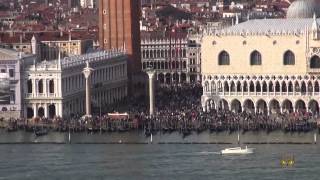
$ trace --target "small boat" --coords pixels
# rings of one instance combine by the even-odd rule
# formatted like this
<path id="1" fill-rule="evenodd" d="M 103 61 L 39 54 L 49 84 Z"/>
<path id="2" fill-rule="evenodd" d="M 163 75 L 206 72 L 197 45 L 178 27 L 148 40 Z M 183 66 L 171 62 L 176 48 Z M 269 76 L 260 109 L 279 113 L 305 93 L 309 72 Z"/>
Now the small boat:
<path id="1" fill-rule="evenodd" d="M 229 148 L 227 148 L 223 150 L 221 150 L 221 154 L 223 155 L 226 154 L 232 154 L 230 155 L 235 154 L 233 155 L 240 154 L 252 154 L 254 149 L 255 148 L 248 148 L 246 145 L 246 148 L 242 149 L 241 147 Z"/>

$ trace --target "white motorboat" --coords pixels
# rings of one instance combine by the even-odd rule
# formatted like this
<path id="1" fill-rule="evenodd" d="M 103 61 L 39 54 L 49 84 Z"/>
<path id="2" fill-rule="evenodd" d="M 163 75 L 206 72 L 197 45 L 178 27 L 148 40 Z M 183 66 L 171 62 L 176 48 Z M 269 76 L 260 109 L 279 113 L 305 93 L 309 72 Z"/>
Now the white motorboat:
<path id="1" fill-rule="evenodd" d="M 246 146 L 247 147 L 243 149 L 240 147 L 231 148 L 227 148 L 223 150 L 221 150 L 221 153 L 222 155 L 227 154 L 232 154 L 230 155 L 235 154 L 233 155 L 240 154 L 251 154 L 255 152 L 253 152 L 254 148 L 249 148 Z"/>

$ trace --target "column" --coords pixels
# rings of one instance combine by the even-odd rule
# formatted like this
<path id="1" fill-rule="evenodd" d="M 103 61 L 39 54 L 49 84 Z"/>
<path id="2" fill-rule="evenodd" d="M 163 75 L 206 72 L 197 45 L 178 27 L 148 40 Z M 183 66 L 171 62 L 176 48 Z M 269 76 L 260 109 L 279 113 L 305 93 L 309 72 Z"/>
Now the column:
<path id="1" fill-rule="evenodd" d="M 243 97 L 244 93 L 244 86 L 242 81 L 241 86 L 241 94 Z"/>
<path id="2" fill-rule="evenodd" d="M 37 114 L 37 105 L 35 104 L 33 104 L 34 116 L 35 117 L 39 116 Z"/>
<path id="3" fill-rule="evenodd" d="M 45 97 L 48 97 L 49 95 L 49 84 L 47 79 L 42 80 L 44 81 L 44 90 L 43 88 L 44 92 Z"/>
<path id="4" fill-rule="evenodd" d="M 48 118 L 48 104 L 44 104 L 44 117 Z"/>
<path id="5" fill-rule="evenodd" d="M 154 70 L 150 70 L 146 73 L 148 73 L 149 81 L 149 113 L 151 117 L 154 113 L 154 91 L 153 82 L 153 78 L 155 74 L 155 71 Z"/>
<path id="6" fill-rule="evenodd" d="M 174 74 L 171 74 L 171 84 L 174 84 Z"/>
<path id="7" fill-rule="evenodd" d="M 315 83 L 312 83 L 312 96 L 316 95 L 315 94 Z"/>
<path id="8" fill-rule="evenodd" d="M 90 93 L 91 89 L 90 84 L 91 84 L 90 82 L 91 78 L 90 76 L 93 70 L 94 69 L 90 68 L 88 60 L 86 63 L 86 67 L 84 68 L 83 73 L 85 77 L 86 95 L 86 116 L 91 116 L 91 91 Z"/>
<path id="9" fill-rule="evenodd" d="M 56 115 L 57 117 L 60 116 L 60 103 L 56 103 L 55 105 L 54 103 L 56 110 Z"/>
<path id="10" fill-rule="evenodd" d="M 203 106 L 202 107 L 203 112 L 206 112 L 206 106 L 205 105 Z"/>
<path id="11" fill-rule="evenodd" d="M 32 91 L 33 97 L 36 96 L 36 80 L 34 79 L 32 79 Z"/>

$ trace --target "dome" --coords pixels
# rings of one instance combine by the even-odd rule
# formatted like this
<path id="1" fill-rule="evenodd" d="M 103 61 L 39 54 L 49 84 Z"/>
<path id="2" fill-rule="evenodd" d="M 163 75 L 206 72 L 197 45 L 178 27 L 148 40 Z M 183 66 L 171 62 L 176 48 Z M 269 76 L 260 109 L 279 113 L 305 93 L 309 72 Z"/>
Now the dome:
<path id="1" fill-rule="evenodd" d="M 320 10 L 319 1 L 317 0 L 295 0 L 289 7 L 287 13 L 287 18 L 312 18 L 314 13 L 316 13 L 317 18 L 320 14 Z"/>

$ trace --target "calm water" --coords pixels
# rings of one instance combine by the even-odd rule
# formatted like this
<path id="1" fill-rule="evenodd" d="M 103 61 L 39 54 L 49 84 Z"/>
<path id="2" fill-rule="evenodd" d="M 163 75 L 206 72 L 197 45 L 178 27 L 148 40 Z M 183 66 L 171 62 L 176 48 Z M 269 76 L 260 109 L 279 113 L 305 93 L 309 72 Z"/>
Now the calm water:
<path id="1" fill-rule="evenodd" d="M 66 179 L 70 180 L 75 179 L 117 179 L 122 180 L 135 179 L 139 180 L 144 179 L 181 179 L 185 180 L 218 179 L 243 179 L 247 180 L 256 179 L 288 179 L 292 180 L 309 179 L 319 179 L 320 171 L 320 166 L 319 145 L 251 145 L 256 149 L 256 153 L 251 155 L 237 156 L 221 156 L 215 152 L 231 145 L 160 145 L 156 144 L 138 145 L 92 145 L 77 144 L 67 145 L 50 145 L 46 144 L 38 145 L 19 145 L 0 145 L 0 179 Z M 287 153 L 291 153 L 295 155 L 296 163 L 293 168 L 281 168 L 279 164 L 280 158 Z"/>

